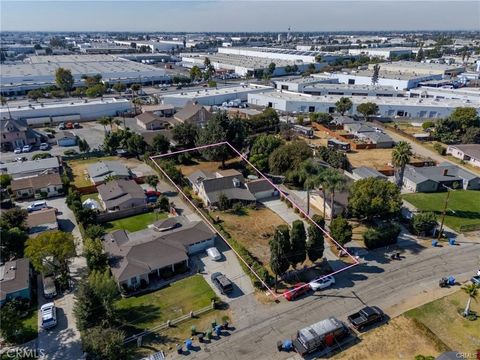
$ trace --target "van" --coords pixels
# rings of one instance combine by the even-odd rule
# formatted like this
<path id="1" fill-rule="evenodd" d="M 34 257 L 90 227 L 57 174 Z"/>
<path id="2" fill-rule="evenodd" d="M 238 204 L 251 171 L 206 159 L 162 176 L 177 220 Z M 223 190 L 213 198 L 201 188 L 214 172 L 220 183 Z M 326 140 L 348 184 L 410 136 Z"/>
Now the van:
<path id="1" fill-rule="evenodd" d="M 41 317 L 41 327 L 44 329 L 49 329 L 55 327 L 57 324 L 56 308 L 54 302 L 43 304 L 40 309 Z"/>
<path id="2" fill-rule="evenodd" d="M 214 247 L 213 247 L 206 249 L 207 254 L 211 260 L 215 261 L 219 261 L 222 257 L 222 256 L 218 249 Z"/>
<path id="3" fill-rule="evenodd" d="M 56 288 L 54 278 L 50 276 L 45 276 L 47 277 L 43 277 L 43 292 L 45 299 L 49 299 L 53 298 L 57 296 Z"/>
<path id="4" fill-rule="evenodd" d="M 31 204 L 27 207 L 27 211 L 30 212 L 31 212 L 48 208 L 47 202 L 45 201 L 38 201 Z"/>

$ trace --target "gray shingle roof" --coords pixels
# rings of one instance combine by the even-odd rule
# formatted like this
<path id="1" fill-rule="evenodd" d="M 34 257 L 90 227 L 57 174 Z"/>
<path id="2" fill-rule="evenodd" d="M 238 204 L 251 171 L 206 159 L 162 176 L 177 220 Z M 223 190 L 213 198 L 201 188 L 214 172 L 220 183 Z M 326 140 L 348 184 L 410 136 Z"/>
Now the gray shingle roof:
<path id="1" fill-rule="evenodd" d="M 471 180 L 477 178 L 477 176 L 458 167 L 458 166 L 445 162 L 435 166 L 419 167 L 415 167 L 407 165 L 405 169 L 405 177 L 414 183 L 418 184 L 429 180 L 437 182 L 450 182 L 455 181 L 462 182 L 464 178 L 466 180 Z"/>
<path id="2" fill-rule="evenodd" d="M 361 167 L 356 168 L 351 172 L 356 175 L 363 179 L 372 177 L 377 178 L 381 178 L 386 179 L 387 177 L 383 174 L 379 172 L 375 169 L 368 167 L 363 166 Z"/>
<path id="3" fill-rule="evenodd" d="M 8 294 L 16 292 L 24 289 L 29 287 L 29 275 L 30 273 L 29 260 L 25 258 L 15 260 L 6 262 L 3 266 L 0 266 L 0 300 L 3 301 L 5 300 Z"/>
<path id="4" fill-rule="evenodd" d="M 128 177 L 130 176 L 130 172 L 128 168 L 119 161 L 100 161 L 90 165 L 87 168 L 89 175 L 95 182 L 100 182 L 104 180 L 107 176 L 112 175 L 110 176 Z"/>
<path id="5" fill-rule="evenodd" d="M 118 179 L 120 180 L 113 180 L 101 185 L 97 186 L 97 190 L 102 199 L 105 203 L 107 209 L 111 209 L 120 205 L 126 201 L 133 199 L 145 199 L 145 194 L 142 188 L 133 180 Z"/>
<path id="6" fill-rule="evenodd" d="M 14 162 L 2 164 L 2 168 L 5 169 L 8 174 L 13 175 L 19 175 L 23 173 L 41 172 L 47 170 L 53 169 L 57 169 L 60 167 L 60 163 L 57 157 L 50 157 L 52 158 L 41 159 L 29 161 L 18 162 Z"/>

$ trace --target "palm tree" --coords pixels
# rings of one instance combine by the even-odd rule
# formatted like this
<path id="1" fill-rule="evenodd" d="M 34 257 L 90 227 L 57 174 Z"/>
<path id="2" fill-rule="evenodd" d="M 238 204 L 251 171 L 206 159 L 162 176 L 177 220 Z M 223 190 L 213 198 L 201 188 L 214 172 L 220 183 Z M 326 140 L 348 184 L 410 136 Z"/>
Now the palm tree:
<path id="1" fill-rule="evenodd" d="M 404 175 L 405 167 L 409 162 L 412 155 L 413 155 L 411 146 L 408 142 L 400 141 L 395 147 L 392 153 L 392 163 L 395 168 L 395 172 L 396 182 L 397 186 L 401 188 L 403 184 L 403 179 Z"/>
<path id="2" fill-rule="evenodd" d="M 468 316 L 470 313 L 470 309 L 471 301 L 472 299 L 476 301 L 476 298 L 478 294 L 478 285 L 477 285 L 473 283 L 472 284 L 464 285 L 461 289 L 468 295 L 468 299 L 466 307 L 463 314 L 464 316 Z"/>
<path id="3" fill-rule="evenodd" d="M 337 171 L 333 169 L 328 169 L 327 172 L 325 182 L 327 190 L 329 190 L 331 194 L 330 204 L 331 214 L 331 219 L 333 219 L 335 214 L 334 213 L 334 204 L 335 192 L 344 190 L 346 187 L 346 180 L 344 176 L 343 176 Z"/>
<path id="4" fill-rule="evenodd" d="M 104 126 L 105 135 L 107 133 L 107 129 L 106 126 L 109 125 L 111 126 L 111 122 L 110 117 L 101 117 L 98 121 L 100 124 Z"/>

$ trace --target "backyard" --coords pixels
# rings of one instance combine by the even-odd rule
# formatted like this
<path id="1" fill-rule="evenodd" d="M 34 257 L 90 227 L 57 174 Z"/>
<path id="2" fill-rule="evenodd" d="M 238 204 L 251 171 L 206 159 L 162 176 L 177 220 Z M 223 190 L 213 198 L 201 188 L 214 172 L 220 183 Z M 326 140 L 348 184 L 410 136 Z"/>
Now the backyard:
<path id="1" fill-rule="evenodd" d="M 468 190 L 458 190 L 456 191 L 451 191 L 445 218 L 445 225 L 457 231 L 465 231 L 465 227 L 472 226 L 480 226 L 480 191 Z M 446 192 L 438 193 L 415 193 L 403 195 L 403 198 L 421 211 L 433 211 L 440 217 L 445 204 Z"/>
<path id="2" fill-rule="evenodd" d="M 463 353 L 470 353 L 473 355 L 480 347 L 480 318 L 475 321 L 470 321 L 464 318 L 459 314 L 466 306 L 468 295 L 460 290 L 452 294 L 409 311 L 405 315 L 410 318 L 418 320 L 431 330 L 439 339 L 451 348 Z M 471 301 L 471 310 L 480 313 L 480 305 L 475 301 Z"/>
<path id="3" fill-rule="evenodd" d="M 181 280 L 177 281 L 162 289 L 151 293 L 127 298 L 123 298 L 117 301 L 116 306 L 121 329 L 129 335 L 141 332 L 141 331 L 180 317 L 194 310 L 198 310 L 211 304 L 211 300 L 217 297 L 215 293 L 201 275 L 194 275 Z"/>
<path id="4" fill-rule="evenodd" d="M 271 210 L 267 208 L 262 207 L 257 209 L 253 209 L 245 208 L 242 215 L 218 211 L 211 211 L 212 218 L 220 218 L 222 227 L 236 240 L 246 248 L 265 265 L 270 262 L 270 252 L 268 243 L 275 229 L 278 225 L 287 224 L 280 217 Z"/>
<path id="5" fill-rule="evenodd" d="M 146 213 L 140 214 L 116 220 L 112 221 L 102 224 L 106 231 L 109 232 L 117 230 L 125 230 L 129 232 L 133 232 L 145 229 L 151 224 L 159 220 L 167 218 L 167 213 L 163 212 L 148 212 Z"/>

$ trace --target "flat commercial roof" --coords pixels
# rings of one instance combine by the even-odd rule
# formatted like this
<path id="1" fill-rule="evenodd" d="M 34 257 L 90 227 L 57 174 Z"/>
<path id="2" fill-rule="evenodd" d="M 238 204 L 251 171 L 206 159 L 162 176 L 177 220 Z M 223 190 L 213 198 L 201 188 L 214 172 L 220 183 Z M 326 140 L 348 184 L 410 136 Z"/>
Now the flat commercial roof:
<path id="1" fill-rule="evenodd" d="M 359 104 L 367 102 L 373 102 L 379 105 L 398 105 L 423 106 L 448 107 L 461 107 L 465 106 L 480 107 L 480 101 L 467 103 L 465 101 L 454 99 L 442 99 L 441 101 L 430 98 L 387 97 L 361 96 L 353 96 L 349 99 L 355 104 Z M 301 102 L 306 102 L 310 103 L 315 102 L 328 102 L 335 103 L 343 96 L 337 95 L 333 95 L 317 96 L 306 94 L 282 91 L 272 91 L 270 92 L 261 92 L 254 95 L 261 95 L 279 99 Z"/>
<path id="2" fill-rule="evenodd" d="M 9 109 L 5 106 L 0 107 L 0 114 L 6 113 L 10 110 L 11 111 L 27 110 L 44 109 L 52 109 L 57 108 L 72 107 L 83 106 L 85 107 L 94 105 L 109 104 L 128 104 L 130 100 L 121 98 L 105 98 L 102 100 L 93 100 L 70 102 L 41 103 L 30 104 L 26 105 L 19 105 L 13 108 L 11 103 L 9 106 Z"/>
<path id="3" fill-rule="evenodd" d="M 430 74 L 421 73 L 419 74 L 415 74 L 411 72 L 391 71 L 384 69 L 381 64 L 379 74 L 379 78 L 386 79 L 406 80 L 410 80 L 420 78 L 425 78 L 426 76 L 437 75 L 441 75 L 437 72 L 433 72 Z M 339 73 L 332 73 L 335 74 L 341 74 L 353 76 L 372 77 L 374 71 L 369 69 L 367 70 L 358 70 L 347 72 L 347 71 Z"/>
<path id="4" fill-rule="evenodd" d="M 218 54 L 203 56 L 194 56 L 193 58 L 197 59 L 207 57 L 209 58 L 211 62 L 252 69 L 260 69 L 267 68 L 273 62 L 277 67 L 281 67 L 292 66 L 296 63 L 299 63 L 294 60 L 277 59 L 273 59 L 265 57 L 252 56 L 232 54 L 216 53 Z M 187 54 L 184 58 L 188 58 Z"/>
<path id="5" fill-rule="evenodd" d="M 288 54 L 295 55 L 310 56 L 323 55 L 327 55 L 338 56 L 339 54 L 331 52 L 317 51 L 307 51 L 292 49 L 279 48 L 263 47 L 235 47 L 234 49 L 254 51 L 268 53 Z"/>
<path id="6" fill-rule="evenodd" d="M 272 87 L 264 86 L 249 85 L 240 86 L 226 87 L 216 89 L 212 88 L 206 88 L 202 90 L 176 93 L 163 95 L 163 98 L 166 99 L 170 97 L 181 98 L 190 98 L 194 97 L 197 98 L 213 96 L 224 95 L 243 92 L 242 93 L 248 92 L 265 90 L 269 89 L 272 90 Z"/>
<path id="7" fill-rule="evenodd" d="M 387 86 L 368 85 L 350 84 L 340 84 L 320 83 L 317 83 L 306 86 L 304 90 L 324 89 L 332 91 L 335 90 L 346 90 L 344 89 L 353 90 L 359 90 L 383 92 L 400 93 L 407 93 L 401 90 L 397 90 L 393 87 Z"/>

